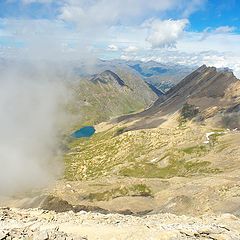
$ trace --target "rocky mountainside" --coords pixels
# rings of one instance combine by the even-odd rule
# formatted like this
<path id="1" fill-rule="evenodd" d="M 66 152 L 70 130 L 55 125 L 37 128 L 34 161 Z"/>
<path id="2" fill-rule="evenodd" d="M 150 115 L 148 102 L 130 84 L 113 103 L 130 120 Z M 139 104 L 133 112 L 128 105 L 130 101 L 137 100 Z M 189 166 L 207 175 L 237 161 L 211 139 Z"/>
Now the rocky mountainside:
<path id="1" fill-rule="evenodd" d="M 59 213 L 35 209 L 30 209 L 26 210 L 1 208 L 0 211 L 1 222 L 0 223 L 0 240 L 16 239 L 51 240 L 96 240 L 115 239 L 119 240 L 124 239 L 153 239 L 166 240 L 201 239 L 240 239 L 240 232 L 239 227 L 240 223 L 240 219 L 234 216 L 229 214 L 214 216 L 206 216 L 199 218 L 196 217 L 178 216 L 170 214 L 158 214 L 142 216 L 131 216 L 116 214 L 112 214 L 88 213 L 84 211 L 76 213 L 71 212 Z"/>
<path id="2" fill-rule="evenodd" d="M 114 70 L 116 71 L 107 70 L 95 75 L 76 80 L 71 86 L 74 93 L 74 97 L 69 105 L 69 110 L 76 115 L 78 119 L 78 123 L 82 125 L 87 124 L 95 124 L 109 119 L 109 118 L 142 110 L 151 104 L 157 98 L 157 94 L 140 78 L 135 74 L 119 69 Z"/>
<path id="3" fill-rule="evenodd" d="M 164 97 L 160 97 L 150 108 L 138 114 L 120 117 L 119 121 L 125 120 L 129 122 L 137 120 L 138 121 L 132 128 L 138 128 L 157 127 L 168 119 L 168 116 L 176 113 L 182 109 L 185 104 L 190 108 L 194 109 L 198 112 L 193 116 L 200 121 L 203 121 L 210 118 L 214 118 L 218 126 L 222 126 L 232 128 L 240 127 L 239 123 L 235 120 L 231 123 L 227 123 L 225 119 L 229 117 L 231 118 L 231 113 L 236 110 L 239 105 L 240 101 L 239 97 L 240 93 L 239 89 L 240 85 L 240 81 L 234 76 L 232 72 L 220 71 L 213 67 L 207 67 L 204 65 L 185 78 L 168 92 Z M 232 122 L 229 119 L 228 122 Z"/>

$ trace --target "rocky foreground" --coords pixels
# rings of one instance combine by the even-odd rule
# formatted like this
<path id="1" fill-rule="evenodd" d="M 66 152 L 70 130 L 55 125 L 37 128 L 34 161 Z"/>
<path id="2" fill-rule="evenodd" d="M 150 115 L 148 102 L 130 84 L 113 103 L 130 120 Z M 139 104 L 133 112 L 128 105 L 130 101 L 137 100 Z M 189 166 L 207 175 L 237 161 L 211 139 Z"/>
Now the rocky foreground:
<path id="1" fill-rule="evenodd" d="M 41 240 L 60 239 L 58 240 L 102 239 L 169 239 L 173 240 L 178 239 L 212 239 L 223 240 L 227 239 L 240 240 L 240 219 L 232 215 L 227 214 L 212 216 L 193 217 L 183 216 L 178 216 L 170 214 L 155 214 L 151 215 L 137 216 L 114 214 L 104 214 L 81 211 L 77 213 L 70 212 L 60 213 L 36 209 L 20 209 L 0 208 L 0 240 L 8 240 L 13 239 L 18 240 L 22 239 Z"/>

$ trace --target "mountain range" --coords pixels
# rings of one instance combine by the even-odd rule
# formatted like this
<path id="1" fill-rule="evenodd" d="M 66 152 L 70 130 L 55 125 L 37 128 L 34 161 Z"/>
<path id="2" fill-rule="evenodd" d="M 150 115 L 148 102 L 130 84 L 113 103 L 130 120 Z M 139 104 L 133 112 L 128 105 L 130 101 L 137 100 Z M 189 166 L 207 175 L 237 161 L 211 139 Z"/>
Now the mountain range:
<path id="1" fill-rule="evenodd" d="M 74 91 L 74 100 L 70 105 L 68 110 L 79 116 L 77 125 L 93 124 L 97 132 L 90 138 L 73 139 L 68 137 L 65 143 L 64 153 L 65 169 L 64 178 L 58 181 L 54 187 L 42 192 L 40 197 L 20 201 L 17 206 L 36 207 L 58 211 L 77 210 L 89 210 L 105 212 L 115 212 L 127 214 L 166 213 L 194 215 L 228 213 L 240 216 L 239 202 L 240 198 L 239 172 L 240 168 L 240 131 L 240 82 L 231 71 L 203 65 L 184 78 L 165 93 L 157 95 L 141 77 L 130 66 L 107 68 L 103 67 L 94 74 L 87 74 L 76 79 L 70 86 Z M 15 200 L 12 206 L 16 206 Z"/>
<path id="2" fill-rule="evenodd" d="M 78 80 L 71 83 L 70 88 L 74 91 L 74 96 L 71 102 L 68 106 L 68 110 L 75 115 L 77 121 L 80 125 L 93 124 L 99 123 L 110 119 L 110 118 L 142 110 L 154 102 L 157 98 L 158 90 L 153 91 L 151 87 L 136 74 L 120 69 L 115 69 L 115 71 L 109 70 L 105 70 L 97 74 L 92 75 L 79 78 Z"/>
<path id="3" fill-rule="evenodd" d="M 74 191 L 70 192 L 60 183 L 56 188 L 55 195 L 74 205 L 79 204 L 97 207 L 110 211 L 139 213 L 144 212 L 163 212 L 196 215 L 218 213 L 232 213 L 236 215 L 240 214 L 239 201 L 239 188 L 240 151 L 239 147 L 240 141 L 239 124 L 240 82 L 231 71 L 221 70 L 203 65 L 182 80 L 166 93 L 162 95 L 144 111 L 115 118 L 110 121 L 95 125 L 96 134 L 89 139 L 83 139 L 72 141 L 67 145 L 69 149 L 65 156 L 65 180 Z M 127 82 L 127 86 L 132 87 Z M 83 193 L 80 189 L 84 189 Z"/>
<path id="4" fill-rule="evenodd" d="M 190 72 L 192 68 L 179 65 L 162 64 L 152 61 L 146 63 L 138 61 L 130 61 L 114 60 L 110 61 L 98 60 L 97 61 L 93 68 L 87 71 L 86 70 L 88 67 L 83 64 L 85 63 L 72 63 L 73 73 L 75 77 L 75 81 L 70 84 L 70 88 L 74 90 L 75 96 L 69 106 L 70 112 L 75 114 L 79 125 L 94 124 L 102 122 L 121 115 L 141 111 L 148 107 L 159 97 L 164 95 L 165 91 L 176 85 L 180 80 L 181 76 L 185 76 Z M 143 74 L 132 67 L 137 64 L 138 64 L 142 71 L 151 71 L 150 75 Z M 168 81 L 162 80 L 166 77 Z"/>

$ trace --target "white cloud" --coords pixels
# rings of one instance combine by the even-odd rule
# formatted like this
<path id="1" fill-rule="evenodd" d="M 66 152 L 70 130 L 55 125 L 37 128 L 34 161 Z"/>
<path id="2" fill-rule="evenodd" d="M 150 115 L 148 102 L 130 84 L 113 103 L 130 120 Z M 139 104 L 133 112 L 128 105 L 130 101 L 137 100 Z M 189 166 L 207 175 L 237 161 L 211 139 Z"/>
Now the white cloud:
<path id="1" fill-rule="evenodd" d="M 73 22 L 78 21 L 82 21 L 82 19 L 86 17 L 86 16 L 83 9 L 81 7 L 77 7 L 69 5 L 66 5 L 62 7 L 60 11 L 61 11 L 61 15 L 60 13 L 59 18 L 64 20 L 67 21 L 71 21 Z"/>
<path id="2" fill-rule="evenodd" d="M 192 0 L 191 2 L 190 0 L 187 6 L 183 12 L 183 17 L 188 17 L 194 12 L 198 10 L 203 8 L 205 3 L 208 1 L 206 0 Z"/>
<path id="3" fill-rule="evenodd" d="M 134 52 L 138 51 L 138 48 L 135 46 L 130 45 L 131 46 L 129 46 L 123 50 L 125 51 L 123 52 Z"/>
<path id="4" fill-rule="evenodd" d="M 68 59 L 85 57 L 87 59 L 91 53 L 96 54 L 92 58 L 108 55 L 108 58 L 112 57 L 116 58 L 123 54 L 122 58 L 147 59 L 156 59 L 163 62 L 177 62 L 190 65 L 193 64 L 200 64 L 204 62 L 219 66 L 227 66 L 235 70 L 239 69 L 240 55 L 240 34 L 234 33 L 235 27 L 231 26 L 220 26 L 214 29 L 209 27 L 203 32 L 187 32 L 185 29 L 188 23 L 187 17 L 193 12 L 204 7 L 205 0 L 168 0 L 164 1 L 148 0 L 117 0 L 113 1 L 107 0 L 59 0 L 57 3 L 59 15 L 53 20 L 46 20 L 0 19 L 0 24 L 5 27 L 0 29 L 0 35 L 8 38 L 12 40 L 22 41 L 26 43 L 24 49 L 16 49 L 12 46 L 8 47 L 5 46 L 0 49 L 0 54 L 5 56 L 8 54 L 28 57 L 32 56 L 42 58 L 53 59 L 57 56 Z M 173 10 L 176 16 L 185 19 L 175 20 L 165 20 L 169 10 Z M 56 0 L 20 0 L 25 4 L 29 4 L 35 2 L 50 3 Z M 159 17 L 160 20 L 152 19 L 148 21 L 149 17 Z"/>
<path id="5" fill-rule="evenodd" d="M 112 44 L 108 45 L 108 46 L 107 50 L 110 51 L 118 51 L 119 49 L 116 45 Z"/>
<path id="6" fill-rule="evenodd" d="M 214 29 L 210 28 L 211 27 L 206 28 L 203 32 L 200 40 L 204 40 L 210 36 L 218 34 L 222 34 L 233 33 L 236 29 L 236 27 L 232 26 L 222 26 L 218 27 Z"/>
<path id="7" fill-rule="evenodd" d="M 236 29 L 236 27 L 230 26 L 221 26 L 217 28 L 212 32 L 217 34 L 226 33 L 230 33 L 235 31 Z"/>
<path id="8" fill-rule="evenodd" d="M 106 0 L 99 0 L 89 1 L 83 0 L 79 1 L 73 0 L 59 0 L 63 3 L 60 8 L 59 13 L 60 11 L 59 18 L 66 21 L 71 21 L 77 24 L 81 28 L 86 28 L 90 26 L 96 29 L 103 25 L 110 26 L 121 23 L 125 25 L 138 24 L 147 19 L 150 15 L 153 17 L 160 16 L 164 16 L 166 11 L 175 10 L 177 15 L 181 16 L 182 15 L 189 16 L 190 14 L 203 6 L 206 0 L 167 0 L 163 1 L 149 0 L 116 0 L 112 1 Z"/>
<path id="9" fill-rule="evenodd" d="M 232 52 L 240 55 L 240 46 L 239 44 L 240 40 L 240 36 L 239 34 L 227 33 L 211 34 L 206 38 L 202 39 L 202 35 L 203 33 L 190 32 L 186 32 L 183 38 L 178 41 L 177 47 L 179 50 L 189 52 L 201 52 L 205 51 L 226 52 Z"/>
<path id="10" fill-rule="evenodd" d="M 96 57 L 91 53 L 93 52 L 91 47 L 93 43 L 93 39 L 85 39 L 86 36 L 78 32 L 68 28 L 62 21 L 56 20 L 32 20 L 22 19 L 18 20 L 10 19 L 0 19 L 0 24 L 4 23 L 5 29 L 2 34 L 8 36 L 10 41 L 12 45 L 10 50 L 3 45 L 1 55 L 23 59 L 41 59 L 55 61 L 65 60 L 84 59 L 89 58 L 92 62 Z M 16 42 L 24 43 L 22 47 L 14 46 Z"/>
<path id="11" fill-rule="evenodd" d="M 165 21 L 157 20 L 153 20 L 147 23 L 146 26 L 150 28 L 150 33 L 146 40 L 152 45 L 152 48 L 174 47 L 175 47 L 177 41 L 182 35 L 186 26 L 189 23 L 187 19 L 176 20 L 172 20 L 170 19 L 168 20 L 163 20 Z"/>

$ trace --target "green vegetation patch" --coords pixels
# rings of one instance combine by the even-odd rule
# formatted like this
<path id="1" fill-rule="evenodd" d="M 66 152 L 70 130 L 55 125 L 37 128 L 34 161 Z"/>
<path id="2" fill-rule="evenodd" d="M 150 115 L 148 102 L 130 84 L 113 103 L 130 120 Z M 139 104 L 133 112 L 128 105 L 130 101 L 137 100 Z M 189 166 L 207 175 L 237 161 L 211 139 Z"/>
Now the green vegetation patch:
<path id="1" fill-rule="evenodd" d="M 113 136 L 118 136 L 122 134 L 126 131 L 126 128 L 125 127 L 121 127 L 117 129 L 115 135 Z"/>
<path id="2" fill-rule="evenodd" d="M 213 146 L 214 145 L 218 142 L 218 138 L 221 136 L 223 136 L 223 132 L 215 132 L 215 133 L 209 136 L 210 142 Z"/>
<path id="3" fill-rule="evenodd" d="M 185 103 L 182 108 L 180 112 L 180 116 L 179 121 L 180 127 L 183 124 L 187 121 L 192 119 L 198 115 L 199 111 L 199 110 L 196 106 L 186 103 Z"/>
<path id="4" fill-rule="evenodd" d="M 201 145 L 197 145 L 189 147 L 178 149 L 179 148 L 169 149 L 166 153 L 164 157 L 160 159 L 159 163 L 151 163 L 144 161 L 136 162 L 131 165 L 120 170 L 120 175 L 131 177 L 146 178 L 170 178 L 176 176 L 191 176 L 199 174 L 210 173 L 218 173 L 219 171 L 218 169 L 214 169 L 210 167 L 211 162 L 206 161 L 202 161 L 198 159 L 207 154 L 210 150 L 209 146 Z M 165 167 L 161 167 L 161 161 L 165 161 L 167 159 L 168 163 Z"/>
<path id="5" fill-rule="evenodd" d="M 146 185 L 144 184 L 137 184 L 135 185 L 130 186 L 126 186 L 110 189 L 112 190 L 107 190 L 103 192 L 90 193 L 85 199 L 87 199 L 91 201 L 108 201 L 115 198 L 127 196 L 136 196 L 151 197 L 153 196 L 152 193 L 151 189 Z"/>
<path id="6" fill-rule="evenodd" d="M 196 145 L 198 146 L 194 146 L 186 148 L 181 149 L 180 151 L 182 151 L 187 154 L 194 154 L 198 156 L 202 156 L 206 154 L 209 150 L 209 148 L 205 145 Z"/>
<path id="7" fill-rule="evenodd" d="M 187 162 L 181 161 L 172 161 L 167 167 L 161 168 L 155 164 L 147 163 L 139 163 L 127 168 L 120 170 L 120 174 L 124 176 L 140 178 L 170 178 L 176 176 L 184 177 L 191 176 L 198 174 L 209 173 L 217 173 L 219 169 L 213 169 L 209 168 L 210 162 L 206 161 L 191 161 Z"/>
<path id="8" fill-rule="evenodd" d="M 105 132 L 97 133 L 88 139 L 76 139 L 69 141 L 68 146 L 69 150 L 65 156 L 65 178 L 70 181 L 86 180 L 95 179 L 106 176 L 123 176 L 149 178 L 170 178 L 176 176 L 189 176 L 207 173 L 217 173 L 218 169 L 212 169 L 209 162 L 205 161 L 205 156 L 213 149 L 214 145 L 205 145 L 199 144 L 194 146 L 178 148 L 169 143 L 169 136 L 172 137 L 174 133 L 177 136 L 172 138 L 176 145 L 182 139 L 186 139 L 191 138 L 191 141 L 197 141 L 202 140 L 203 135 L 197 135 L 189 130 L 184 130 L 184 135 L 179 129 L 177 133 L 170 130 L 142 130 L 131 132 L 121 132 L 125 130 L 120 128 L 116 128 Z M 153 162 L 151 162 L 152 159 L 157 159 Z"/>
<path id="9" fill-rule="evenodd" d="M 69 151 L 65 156 L 65 178 L 70 181 L 94 179 L 103 176 L 108 176 L 112 174 L 117 174 L 118 170 L 113 170 L 119 168 L 122 164 L 134 162 L 139 158 L 146 155 L 146 154 L 159 145 L 153 146 L 152 144 L 150 147 L 151 142 L 147 143 L 144 140 L 144 132 L 140 133 L 138 138 L 130 134 L 126 133 L 116 136 L 116 133 L 118 133 L 119 129 L 109 131 L 105 132 L 97 133 L 88 139 L 77 139 L 71 140 L 68 144 Z"/>

